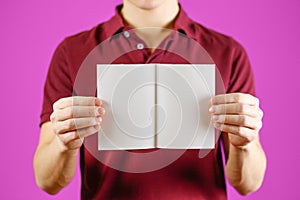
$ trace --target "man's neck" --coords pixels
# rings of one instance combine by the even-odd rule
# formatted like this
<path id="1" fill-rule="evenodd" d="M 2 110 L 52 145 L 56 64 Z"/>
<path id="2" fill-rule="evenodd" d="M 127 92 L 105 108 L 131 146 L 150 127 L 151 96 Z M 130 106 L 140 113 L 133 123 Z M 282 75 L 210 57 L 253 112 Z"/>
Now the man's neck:
<path id="1" fill-rule="evenodd" d="M 167 0 L 163 2 L 159 5 L 151 7 L 143 7 L 139 5 L 136 5 L 128 0 L 124 0 L 123 5 L 123 7 L 121 11 L 122 16 L 125 22 L 134 28 L 154 27 L 165 28 L 173 28 L 174 21 L 179 11 L 179 6 L 177 1 L 175 0 Z"/>

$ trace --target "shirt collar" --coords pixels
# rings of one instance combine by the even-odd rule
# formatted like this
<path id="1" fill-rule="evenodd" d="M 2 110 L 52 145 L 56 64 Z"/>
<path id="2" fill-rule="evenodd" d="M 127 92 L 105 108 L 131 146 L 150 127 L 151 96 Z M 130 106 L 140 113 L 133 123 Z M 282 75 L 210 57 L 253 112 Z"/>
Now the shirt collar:
<path id="1" fill-rule="evenodd" d="M 122 5 L 118 5 L 115 10 L 115 14 L 111 19 L 106 22 L 104 22 L 103 27 L 103 33 L 105 34 L 106 38 L 109 38 L 121 32 L 125 26 L 122 17 L 120 13 L 121 11 Z"/>
<path id="2" fill-rule="evenodd" d="M 103 24 L 103 30 L 106 36 L 106 38 L 109 38 L 125 30 L 131 29 L 130 27 L 126 27 L 120 13 L 121 11 L 122 5 L 118 5 L 115 10 L 116 10 L 116 14 L 108 21 Z M 190 19 L 182 8 L 180 4 L 179 3 L 180 9 L 180 10 L 177 16 L 176 17 L 174 25 L 174 30 L 184 34 L 191 38 L 195 38 L 195 33 L 193 24 L 195 23 Z"/>
<path id="3" fill-rule="evenodd" d="M 191 20 L 183 9 L 179 3 L 180 9 L 180 10 L 175 20 L 174 27 L 173 29 L 188 36 L 189 37 L 194 39 L 195 37 L 195 32 L 194 25 L 195 23 Z"/>

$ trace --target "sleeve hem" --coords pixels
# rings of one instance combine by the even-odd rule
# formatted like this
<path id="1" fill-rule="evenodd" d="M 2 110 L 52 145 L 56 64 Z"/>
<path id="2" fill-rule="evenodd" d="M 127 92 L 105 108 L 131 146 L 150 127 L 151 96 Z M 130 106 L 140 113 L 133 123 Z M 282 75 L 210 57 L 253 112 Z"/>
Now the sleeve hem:
<path id="1" fill-rule="evenodd" d="M 50 117 L 51 113 L 43 113 L 41 116 L 41 118 L 39 126 L 40 128 L 42 125 L 43 124 L 46 122 L 50 121 Z"/>

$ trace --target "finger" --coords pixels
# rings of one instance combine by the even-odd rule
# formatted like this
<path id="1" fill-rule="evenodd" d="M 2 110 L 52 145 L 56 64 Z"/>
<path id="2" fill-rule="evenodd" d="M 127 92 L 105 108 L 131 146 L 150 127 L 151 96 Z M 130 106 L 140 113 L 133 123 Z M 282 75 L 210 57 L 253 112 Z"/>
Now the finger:
<path id="1" fill-rule="evenodd" d="M 72 150 L 80 148 L 83 143 L 83 140 L 80 138 L 78 139 L 70 141 L 67 145 L 68 147 L 68 149 Z"/>
<path id="2" fill-rule="evenodd" d="M 95 97 L 89 97 L 77 96 L 73 96 L 75 97 L 70 97 L 62 98 L 57 101 L 53 104 L 53 109 L 61 109 L 72 106 L 101 106 L 102 103 L 100 99 Z"/>
<path id="3" fill-rule="evenodd" d="M 241 126 L 249 128 L 254 130 L 258 130 L 261 129 L 262 125 L 262 121 L 257 118 L 255 118 L 245 115 L 214 115 L 212 118 L 213 121 L 216 122 L 220 124 L 225 124 L 230 125 Z"/>
<path id="4" fill-rule="evenodd" d="M 252 105 L 258 106 L 259 104 L 259 99 L 249 94 L 237 93 L 232 93 L 230 94 L 226 94 L 218 95 L 214 97 L 211 99 L 211 103 L 214 105 L 222 104 L 235 103 L 240 103 Z"/>
<path id="5" fill-rule="evenodd" d="M 91 118 L 78 118 L 70 119 L 63 121 L 61 121 L 54 123 L 54 130 L 56 134 L 64 134 L 69 132 L 92 126 L 98 125 L 102 122 L 102 118 L 100 117 L 93 117 Z"/>
<path id="6" fill-rule="evenodd" d="M 260 109 L 259 108 L 259 113 L 258 114 L 261 120 L 263 118 L 264 114 L 262 110 Z"/>
<path id="7" fill-rule="evenodd" d="M 100 130 L 100 126 L 98 125 L 94 126 L 81 129 L 75 131 L 71 131 L 64 134 L 60 134 L 59 137 L 59 138 L 64 144 L 68 146 L 72 141 L 79 140 L 83 141 L 83 138 L 96 133 Z"/>
<path id="8" fill-rule="evenodd" d="M 77 130 L 77 132 L 80 138 L 84 138 L 94 134 L 98 132 L 100 130 L 101 126 L 99 125 L 94 125 L 96 126 L 92 126 L 84 129 Z"/>
<path id="9" fill-rule="evenodd" d="M 71 142 L 75 140 L 79 140 L 78 139 L 80 140 L 80 138 L 77 132 L 75 131 L 69 131 L 71 132 L 66 132 L 68 133 L 58 135 L 59 139 L 62 141 L 65 146 L 66 146 Z"/>
<path id="10" fill-rule="evenodd" d="M 225 124 L 215 123 L 215 128 L 216 128 L 224 132 L 233 134 L 241 137 L 245 139 L 249 142 L 253 141 L 255 139 L 257 132 L 257 131 L 245 127 L 230 125 Z"/>
<path id="11" fill-rule="evenodd" d="M 221 104 L 212 106 L 209 110 L 210 113 L 216 115 L 235 114 L 243 115 L 247 115 L 253 117 L 259 117 L 259 111 L 260 109 L 258 107 L 240 103 L 233 103 L 231 104 Z"/>
<path id="12" fill-rule="evenodd" d="M 96 106 L 73 106 L 62 109 L 59 109 L 54 111 L 50 118 L 51 121 L 62 121 L 73 118 L 93 117 L 99 116 L 103 116 L 105 113 L 105 112 L 104 108 Z"/>

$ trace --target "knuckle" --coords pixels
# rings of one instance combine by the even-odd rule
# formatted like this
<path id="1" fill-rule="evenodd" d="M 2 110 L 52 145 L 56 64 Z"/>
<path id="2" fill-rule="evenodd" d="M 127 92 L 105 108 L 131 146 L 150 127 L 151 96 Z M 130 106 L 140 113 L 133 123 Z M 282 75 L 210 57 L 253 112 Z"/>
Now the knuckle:
<path id="1" fill-rule="evenodd" d="M 51 122 L 55 122 L 56 120 L 56 116 L 54 112 L 50 115 L 50 120 Z"/>
<path id="2" fill-rule="evenodd" d="M 239 110 L 241 113 L 245 113 L 246 107 L 244 104 L 240 104 L 239 106 Z"/>
<path id="3" fill-rule="evenodd" d="M 260 130 L 262 128 L 263 124 L 263 123 L 264 122 L 260 121 L 259 120 L 257 129 Z"/>
<path id="4" fill-rule="evenodd" d="M 260 104 L 260 99 L 255 97 L 256 104 L 259 106 Z"/>
<path id="5" fill-rule="evenodd" d="M 75 126 L 74 120 L 72 119 L 68 120 L 66 120 L 65 123 L 65 129 L 68 130 L 73 129 Z"/>
<path id="6" fill-rule="evenodd" d="M 59 134 L 59 130 L 56 124 L 57 123 L 52 123 L 52 128 L 53 132 L 57 135 Z"/>
<path id="7" fill-rule="evenodd" d="M 68 107 L 66 110 L 67 117 L 72 118 L 74 117 L 74 114 L 73 107 Z"/>
<path id="8" fill-rule="evenodd" d="M 59 106 L 63 100 L 65 98 L 60 98 L 62 99 L 58 99 L 53 105 L 53 108 L 54 110 L 59 108 Z"/>
<path id="9" fill-rule="evenodd" d="M 57 122 L 53 122 L 51 121 L 52 126 L 52 130 L 55 134 L 59 134 L 59 127 Z"/>
<path id="10" fill-rule="evenodd" d="M 62 134 L 66 132 L 74 129 L 75 127 L 75 121 L 73 119 L 69 119 L 71 120 L 67 120 L 59 123 L 52 123 L 53 125 L 53 131 L 57 134 Z"/>
<path id="11" fill-rule="evenodd" d="M 242 124 L 244 124 L 246 120 L 244 115 L 239 115 L 239 122 Z"/>
<path id="12" fill-rule="evenodd" d="M 76 131 L 72 131 L 74 132 L 70 132 L 70 140 L 75 140 L 79 138 L 79 137 Z"/>
<path id="13" fill-rule="evenodd" d="M 239 126 L 238 125 L 237 130 L 238 134 L 243 135 L 244 134 L 244 130 L 243 127 Z"/>
<path id="14" fill-rule="evenodd" d="M 53 110 L 56 110 L 58 106 L 58 101 L 60 100 L 56 101 L 57 102 L 53 103 L 53 107 L 52 105 Z"/>
<path id="15" fill-rule="evenodd" d="M 247 117 L 242 115 L 241 116 L 240 114 L 239 119 L 240 124 L 245 125 L 247 121 Z"/>
<path id="16" fill-rule="evenodd" d="M 260 108 L 259 111 L 259 115 L 262 119 L 264 115 L 264 113 Z"/>
<path id="17" fill-rule="evenodd" d="M 261 119 L 262 118 L 261 113 L 261 111 L 258 106 L 253 112 L 253 116 L 254 114 L 257 118 Z"/>

